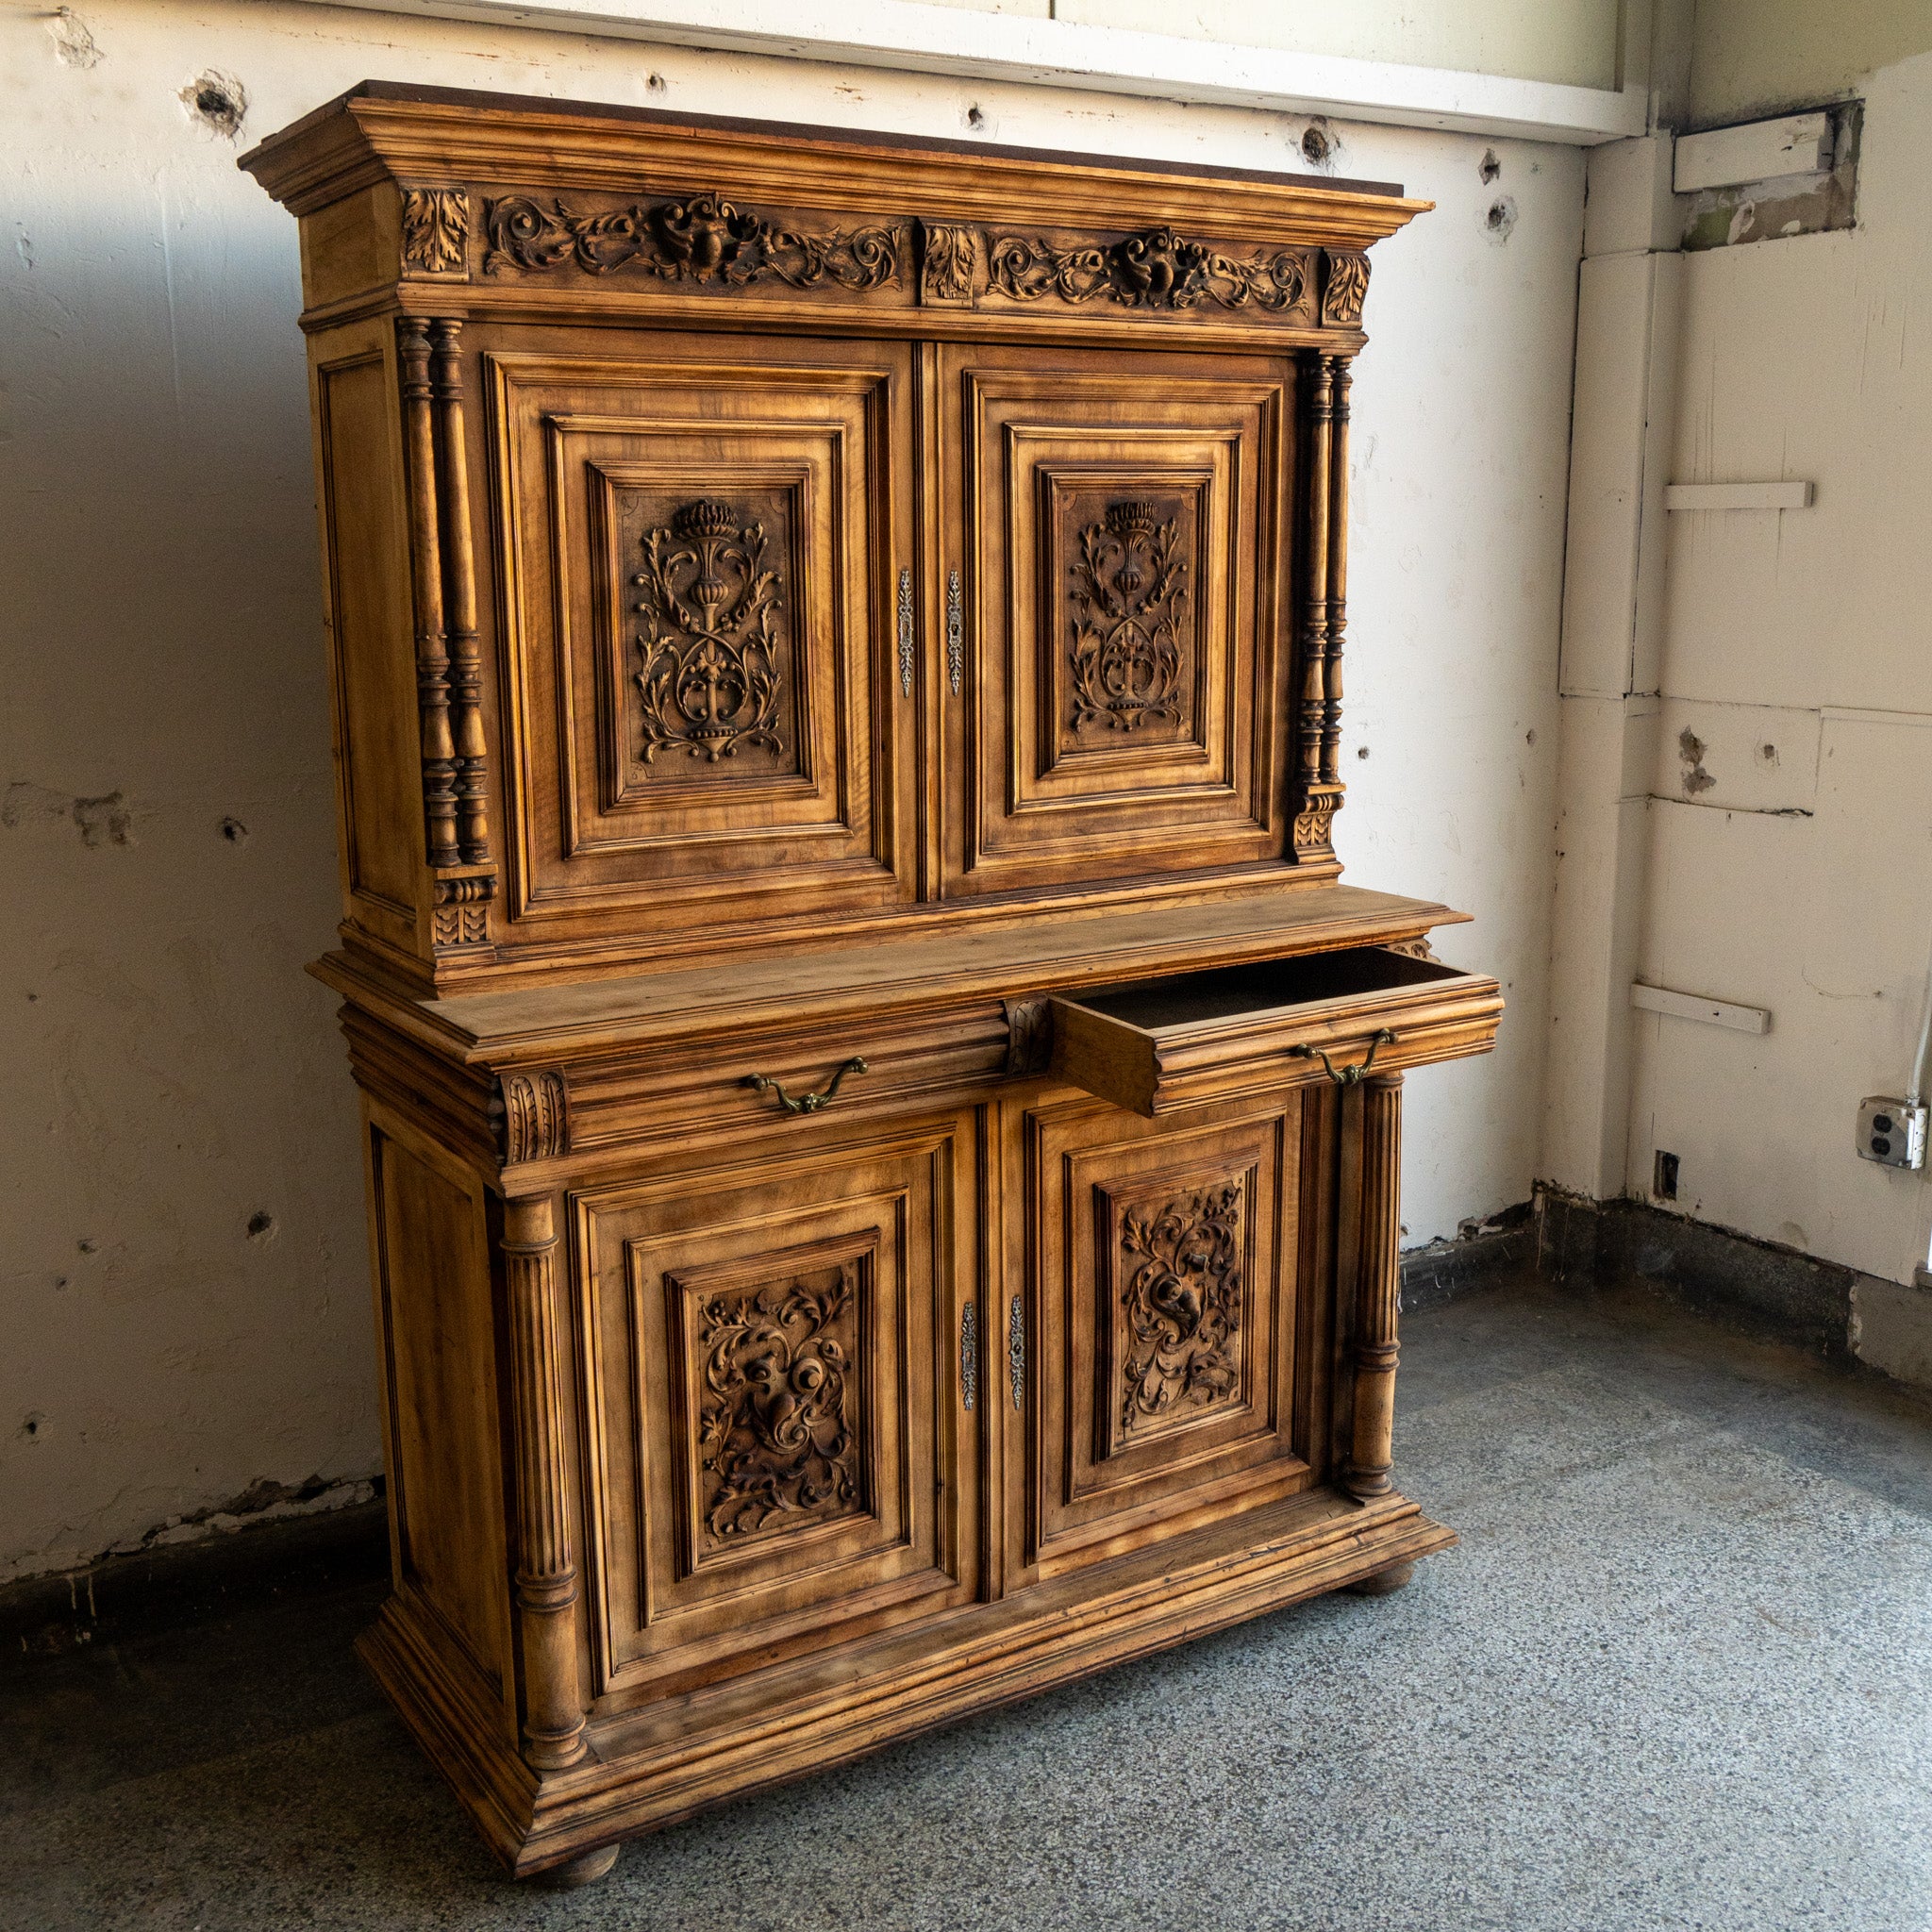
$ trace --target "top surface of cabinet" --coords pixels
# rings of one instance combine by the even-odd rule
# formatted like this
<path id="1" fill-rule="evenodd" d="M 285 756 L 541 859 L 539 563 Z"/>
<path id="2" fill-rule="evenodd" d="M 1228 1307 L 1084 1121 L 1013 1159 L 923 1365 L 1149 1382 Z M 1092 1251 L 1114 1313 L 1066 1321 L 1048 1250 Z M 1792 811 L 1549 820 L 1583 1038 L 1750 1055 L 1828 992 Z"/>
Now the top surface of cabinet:
<path id="1" fill-rule="evenodd" d="M 1048 909 L 1117 910 L 1319 888 L 1336 879 L 1350 374 L 1370 275 L 1366 249 L 1426 207 L 1381 187 L 368 84 L 262 143 L 242 163 L 300 215 L 340 774 L 346 944 L 418 992 L 675 969 L 695 956 L 972 929 Z"/>

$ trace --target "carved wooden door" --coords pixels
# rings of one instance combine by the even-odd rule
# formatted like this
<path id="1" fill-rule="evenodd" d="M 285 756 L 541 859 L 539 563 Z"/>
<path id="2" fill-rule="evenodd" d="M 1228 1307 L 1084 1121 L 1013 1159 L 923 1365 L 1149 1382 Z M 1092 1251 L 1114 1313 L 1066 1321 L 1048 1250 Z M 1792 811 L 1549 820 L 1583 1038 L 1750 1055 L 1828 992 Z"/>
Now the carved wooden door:
<path id="1" fill-rule="evenodd" d="M 1286 550 L 1294 374 L 1289 359 L 1148 354 L 1128 358 L 1073 350 L 956 348 L 941 352 L 945 507 L 941 562 L 947 652 L 943 891 L 952 896 L 1279 861 L 1284 847 L 1283 774 L 1291 623 Z"/>
<path id="2" fill-rule="evenodd" d="M 581 1196 L 575 1206 L 583 1299 L 583 1387 L 591 1468 L 586 1576 L 594 1692 L 601 1697 L 701 1679 L 824 1643 L 832 1626 L 874 1627 L 965 1601 L 976 1577 L 976 1417 L 961 1388 L 958 1334 L 975 1274 L 973 1114 L 878 1126 L 786 1124 L 719 1151 L 714 1166 L 689 1158 L 641 1182 Z"/>
<path id="3" fill-rule="evenodd" d="M 1150 1122 L 1082 1096 L 1051 1098 L 1008 1114 L 1008 1188 L 1019 1209 L 1008 1230 L 1006 1331 L 1010 1374 L 1004 1401 L 1008 1586 L 1049 1576 L 1310 1484 L 1310 1425 L 1320 1373 L 1322 1297 L 1302 1283 L 1319 1265 L 1320 1215 L 1304 1215 L 1303 1199 L 1324 1189 L 1318 1140 L 1304 1141 L 1305 1096 L 1293 1091 Z"/>
<path id="4" fill-rule="evenodd" d="M 864 909 L 909 895 L 910 705 L 898 666 L 899 573 L 909 568 L 909 351 L 905 345 L 610 332 L 592 354 L 582 331 L 555 338 L 528 328 L 477 334 L 492 422 L 491 492 L 501 518 L 507 703 L 512 711 L 507 942 L 557 938 L 571 942 L 786 913 Z"/>

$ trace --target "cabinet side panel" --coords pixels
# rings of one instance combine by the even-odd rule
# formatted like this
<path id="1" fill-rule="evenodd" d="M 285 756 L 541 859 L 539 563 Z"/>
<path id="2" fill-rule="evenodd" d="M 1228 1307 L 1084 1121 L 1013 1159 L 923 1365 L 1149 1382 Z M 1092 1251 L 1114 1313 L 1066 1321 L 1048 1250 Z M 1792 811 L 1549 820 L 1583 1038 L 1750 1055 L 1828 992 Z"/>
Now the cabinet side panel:
<path id="1" fill-rule="evenodd" d="M 364 335 L 359 353 L 319 364 L 316 375 L 317 428 L 345 888 L 351 918 L 399 943 L 412 943 L 416 921 L 415 901 L 424 865 L 415 675 L 400 495 L 400 462 L 385 352 L 379 341 Z"/>
<path id="2" fill-rule="evenodd" d="M 507 1654 L 507 1559 L 495 1354 L 483 1197 L 378 1128 L 372 1133 L 372 1164 L 380 1277 L 377 1284 L 390 1406 L 391 1503 L 397 1550 L 397 1587 L 428 1609 L 462 1652 L 500 1692 L 505 1680 Z"/>

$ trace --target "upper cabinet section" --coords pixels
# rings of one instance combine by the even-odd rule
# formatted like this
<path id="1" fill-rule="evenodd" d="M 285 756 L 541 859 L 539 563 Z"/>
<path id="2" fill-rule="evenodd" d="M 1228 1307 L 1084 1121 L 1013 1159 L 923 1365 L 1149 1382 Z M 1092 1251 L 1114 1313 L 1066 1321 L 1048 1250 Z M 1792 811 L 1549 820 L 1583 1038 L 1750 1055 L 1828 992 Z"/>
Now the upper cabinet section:
<path id="1" fill-rule="evenodd" d="M 1020 918 L 1047 904 L 1095 908 L 1312 886 L 1336 877 L 1349 365 L 1361 345 L 1370 248 L 1425 205 L 1368 186 L 368 84 L 260 145 L 243 164 L 300 216 L 338 753 L 346 941 L 366 965 L 422 992 L 558 974 L 589 976 L 823 934 L 860 937 Z"/>

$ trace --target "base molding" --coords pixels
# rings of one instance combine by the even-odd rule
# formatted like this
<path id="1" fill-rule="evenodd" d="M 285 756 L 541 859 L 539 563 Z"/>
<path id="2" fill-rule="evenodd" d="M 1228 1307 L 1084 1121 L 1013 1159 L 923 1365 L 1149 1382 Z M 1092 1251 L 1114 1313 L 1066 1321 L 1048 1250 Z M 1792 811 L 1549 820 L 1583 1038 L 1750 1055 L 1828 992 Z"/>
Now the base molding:
<path id="1" fill-rule="evenodd" d="M 498 1857 L 519 1879 L 581 1861 L 628 1837 L 662 1827 L 725 1800 L 778 1786 L 985 1709 L 1023 1698 L 1293 1604 L 1391 1573 L 1454 1545 L 1457 1536 L 1397 1493 L 1363 1506 L 1325 1490 L 1224 1523 L 1158 1551 L 1121 1557 L 993 1603 L 975 1604 L 852 1643 L 832 1671 L 795 1663 L 588 1724 L 588 1760 L 540 1778 L 454 1684 L 392 1600 L 359 1646 L 370 1670 Z"/>

